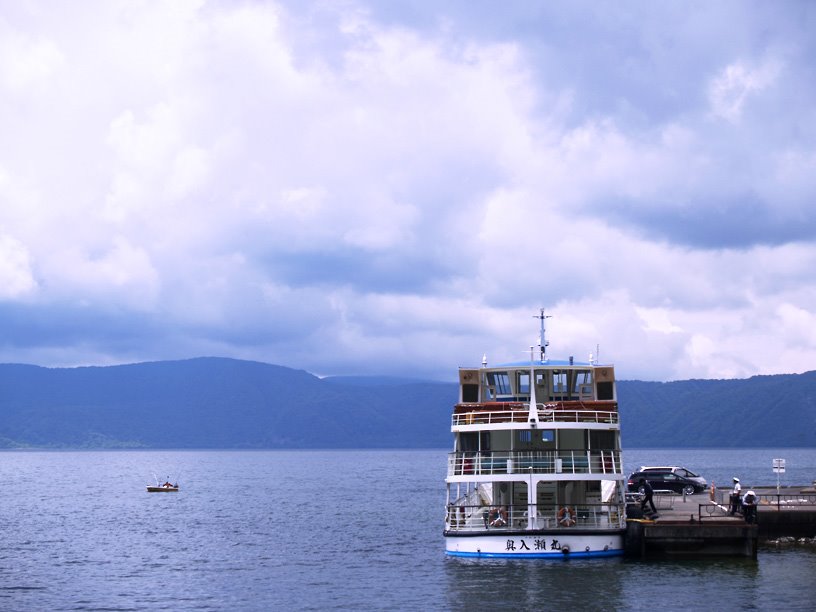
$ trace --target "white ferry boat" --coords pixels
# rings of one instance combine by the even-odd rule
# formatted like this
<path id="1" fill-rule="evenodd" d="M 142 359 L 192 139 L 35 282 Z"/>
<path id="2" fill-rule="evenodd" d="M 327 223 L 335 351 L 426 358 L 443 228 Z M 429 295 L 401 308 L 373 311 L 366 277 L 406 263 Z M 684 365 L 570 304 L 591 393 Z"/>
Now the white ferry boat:
<path id="1" fill-rule="evenodd" d="M 445 540 L 448 555 L 467 557 L 547 558 L 616 556 L 624 553 L 625 513 L 625 477 L 622 466 L 619 417 L 613 366 L 599 364 L 590 356 L 589 362 L 551 360 L 546 356 L 545 314 L 541 309 L 539 345 L 531 348 L 530 360 L 489 367 L 485 358 L 480 368 L 459 368 L 459 401 L 453 409 L 451 430 L 454 436 L 454 449 L 448 459 Z"/>

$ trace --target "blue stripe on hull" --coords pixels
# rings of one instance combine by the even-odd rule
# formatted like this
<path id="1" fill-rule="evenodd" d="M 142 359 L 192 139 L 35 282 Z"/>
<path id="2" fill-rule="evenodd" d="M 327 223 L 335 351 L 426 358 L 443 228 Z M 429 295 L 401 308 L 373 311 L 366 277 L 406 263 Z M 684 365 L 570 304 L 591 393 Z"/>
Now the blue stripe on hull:
<path id="1" fill-rule="evenodd" d="M 494 553 L 446 551 L 446 555 L 457 557 L 480 558 L 498 558 L 517 559 L 521 558 L 530 559 L 559 559 L 566 560 L 576 558 L 587 558 L 610 557 L 623 556 L 625 550 L 621 549 L 619 550 L 597 551 L 576 551 L 565 554 L 559 551 L 543 553 Z"/>

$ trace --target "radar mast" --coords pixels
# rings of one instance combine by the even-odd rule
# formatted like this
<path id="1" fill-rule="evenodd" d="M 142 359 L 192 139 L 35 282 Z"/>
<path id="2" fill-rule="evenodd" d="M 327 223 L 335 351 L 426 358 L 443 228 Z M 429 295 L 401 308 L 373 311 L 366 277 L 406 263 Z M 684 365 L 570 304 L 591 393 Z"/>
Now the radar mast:
<path id="1" fill-rule="evenodd" d="M 550 344 L 546 339 L 546 333 L 545 320 L 552 317 L 552 315 L 545 315 L 545 311 L 542 307 L 539 314 L 532 317 L 540 320 L 540 327 L 538 347 L 540 352 L 540 358 L 542 362 L 546 360 L 546 347 Z"/>

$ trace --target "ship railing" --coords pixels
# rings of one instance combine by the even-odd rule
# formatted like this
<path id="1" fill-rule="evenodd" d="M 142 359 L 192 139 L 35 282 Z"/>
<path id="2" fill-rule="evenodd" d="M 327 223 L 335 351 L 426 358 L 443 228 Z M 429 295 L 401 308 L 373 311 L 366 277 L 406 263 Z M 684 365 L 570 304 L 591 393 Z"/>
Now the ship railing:
<path id="1" fill-rule="evenodd" d="M 573 474 L 614 475 L 622 473 L 621 451 L 616 450 L 562 450 L 558 451 L 496 451 L 474 452 L 451 452 L 448 457 L 448 476 L 514 474 Z"/>
<path id="2" fill-rule="evenodd" d="M 609 503 L 601 504 L 596 503 L 572 504 L 558 506 L 548 505 L 477 505 L 450 503 L 447 509 L 446 520 L 446 530 L 458 532 L 512 531 L 523 530 L 535 531 L 539 530 L 604 529 L 621 529 L 626 527 L 624 504 Z"/>
<path id="3" fill-rule="evenodd" d="M 539 423 L 590 423 L 619 424 L 616 401 L 565 401 L 563 402 L 540 403 L 535 406 Z M 475 404 L 458 404 L 455 408 L 452 417 L 452 426 L 481 425 L 516 422 L 525 423 L 529 422 L 530 407 L 528 403 L 516 402 L 488 402 Z"/>

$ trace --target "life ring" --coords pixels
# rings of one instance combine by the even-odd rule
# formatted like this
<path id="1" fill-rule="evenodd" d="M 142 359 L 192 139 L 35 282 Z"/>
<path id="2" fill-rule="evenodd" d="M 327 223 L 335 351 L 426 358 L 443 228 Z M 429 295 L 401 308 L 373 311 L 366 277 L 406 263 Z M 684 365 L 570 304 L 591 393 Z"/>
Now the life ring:
<path id="1" fill-rule="evenodd" d="M 501 508 L 494 508 L 490 511 L 488 515 L 489 525 L 496 527 L 502 527 L 507 525 L 507 515 L 505 510 L 502 506 Z"/>
<path id="2" fill-rule="evenodd" d="M 567 507 L 562 507 L 559 511 L 557 516 L 559 524 L 566 527 L 570 527 L 575 526 L 576 522 L 575 517 L 575 513 L 574 509 Z"/>

